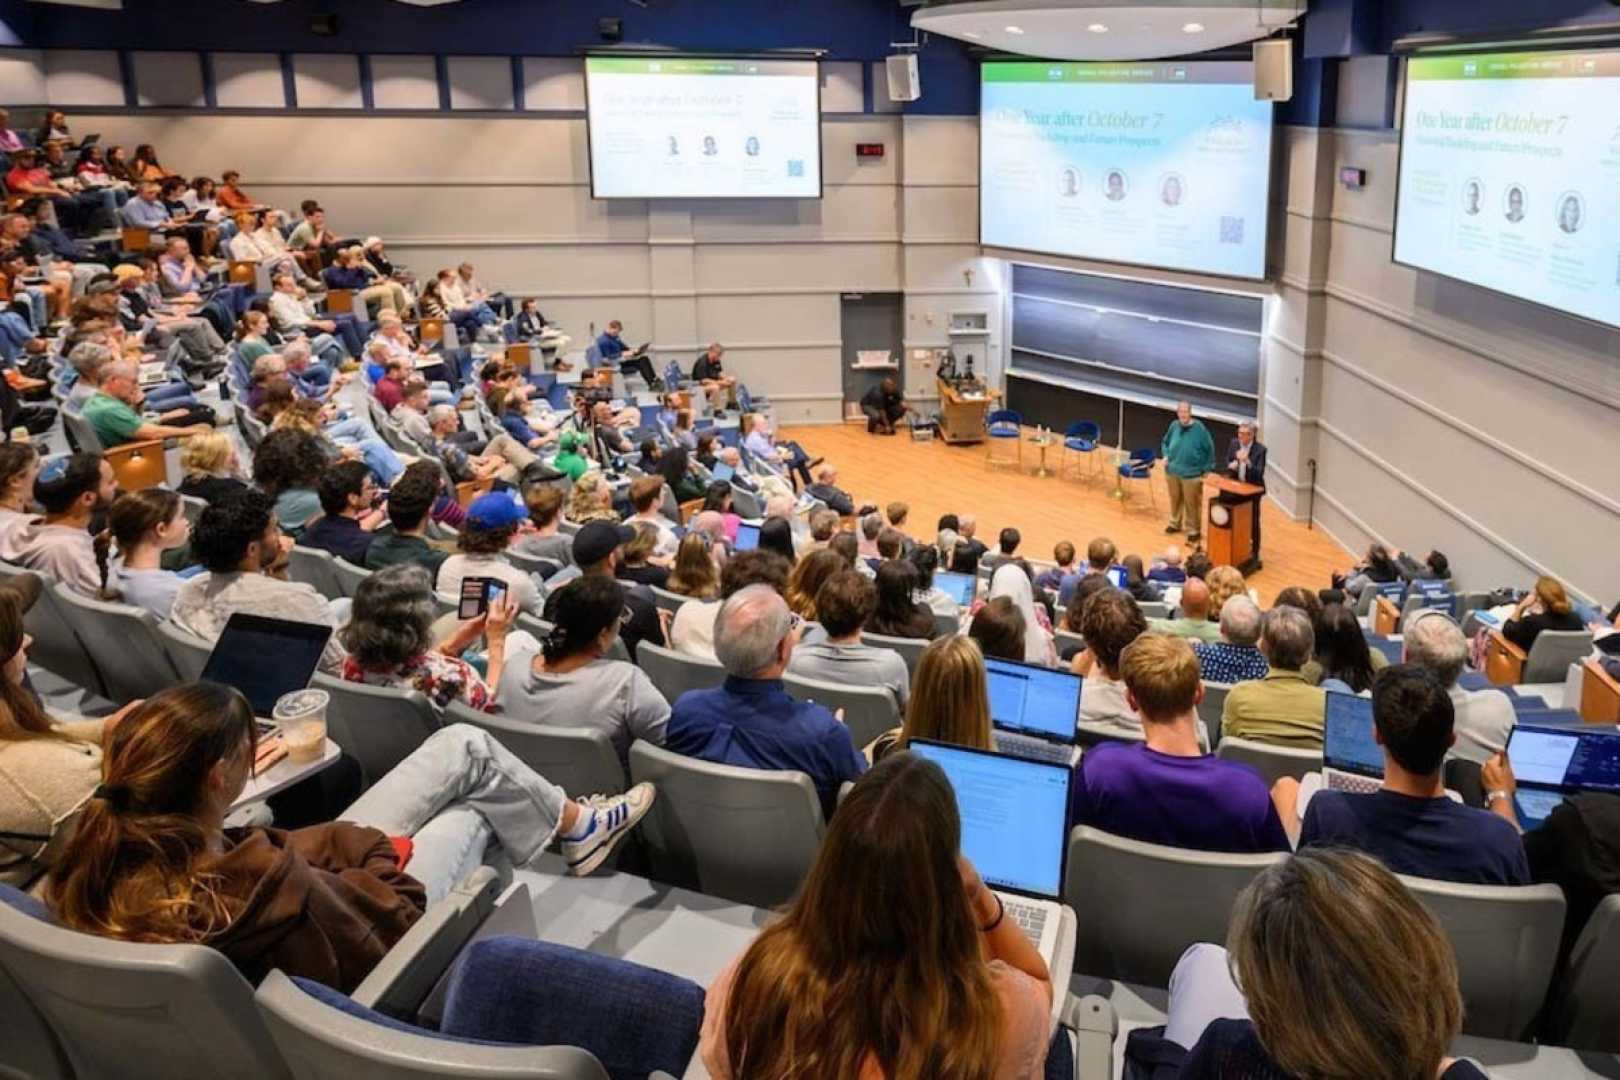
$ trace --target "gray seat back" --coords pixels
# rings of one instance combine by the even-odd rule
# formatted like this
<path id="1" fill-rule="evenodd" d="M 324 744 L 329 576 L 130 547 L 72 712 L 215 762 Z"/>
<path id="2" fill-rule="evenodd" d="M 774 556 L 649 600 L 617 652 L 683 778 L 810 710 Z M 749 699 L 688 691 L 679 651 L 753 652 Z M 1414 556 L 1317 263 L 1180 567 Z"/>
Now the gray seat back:
<path id="1" fill-rule="evenodd" d="M 1615 977 L 1620 968 L 1620 894 L 1610 894 L 1599 903 L 1573 947 L 1563 978 L 1550 1011 L 1550 1041 L 1576 1050 L 1620 1054 L 1620 995 L 1615 992 Z"/>
<path id="2" fill-rule="evenodd" d="M 668 648 L 643 641 L 637 648 L 637 663 L 668 702 L 672 705 L 688 690 L 716 688 L 724 682 L 727 673 L 717 662 L 683 654 Z"/>
<path id="3" fill-rule="evenodd" d="M 658 796 L 642 827 L 656 879 L 757 906 L 776 906 L 790 899 L 813 862 L 824 830 L 819 797 L 809 777 L 799 772 L 742 768 L 685 757 L 639 740 L 631 746 L 630 765 L 633 782 L 651 781 L 658 787 Z"/>
<path id="4" fill-rule="evenodd" d="M 446 723 L 466 723 L 485 729 L 528 766 L 573 796 L 593 794 L 617 794 L 626 790 L 625 771 L 607 734 L 594 728 L 549 726 L 507 716 L 483 713 L 457 700 L 446 709 Z"/>
<path id="5" fill-rule="evenodd" d="M 863 632 L 860 639 L 863 643 L 874 647 L 888 649 L 900 655 L 906 664 L 908 675 L 914 678 L 917 666 L 923 652 L 930 643 L 928 639 L 916 638 L 906 638 Z"/>
<path id="6" fill-rule="evenodd" d="M 68 436 L 73 446 L 81 453 L 101 452 L 105 449 L 94 427 L 77 407 L 69 405 L 62 408 L 60 412 Z"/>
<path id="7" fill-rule="evenodd" d="M 745 489 L 733 483 L 732 488 L 732 507 L 734 512 L 744 519 L 757 519 L 763 517 L 765 508 L 763 496 L 757 493 Z"/>
<path id="8" fill-rule="evenodd" d="M 953 636 L 958 634 L 960 630 L 960 615 L 954 616 L 938 613 L 934 614 L 936 636 Z"/>
<path id="9" fill-rule="evenodd" d="M 338 590 L 341 597 L 354 597 L 361 582 L 371 575 L 371 571 L 353 564 L 342 558 L 333 557 L 329 564 L 332 580 Z"/>
<path id="10" fill-rule="evenodd" d="M 1225 701 L 1234 684 L 1214 682 L 1203 680 L 1204 696 L 1197 709 L 1198 716 L 1204 723 L 1209 734 L 1212 748 L 1218 748 L 1222 737 L 1222 719 Z"/>
<path id="11" fill-rule="evenodd" d="M 1176 964 L 1187 947 L 1198 942 L 1224 943 L 1232 907 L 1239 894 L 1263 869 L 1283 860 L 1283 854 L 1225 854 L 1174 848 L 1127 839 L 1079 825 L 1070 834 L 1063 900 L 1081 915 L 1073 969 L 1089 976 L 1165 988 Z"/>
<path id="12" fill-rule="evenodd" d="M 1160 601 L 1144 601 L 1137 604 L 1144 617 L 1150 619 L 1158 618 L 1163 619 L 1169 617 L 1170 607 L 1167 603 Z"/>
<path id="13" fill-rule="evenodd" d="M 691 598 L 659 587 L 651 586 L 654 602 L 658 609 L 667 611 L 673 616 L 686 601 Z"/>
<path id="14" fill-rule="evenodd" d="M 1547 992 L 1558 952 L 1566 906 L 1561 888 L 1550 884 L 1517 887 L 1461 884 L 1404 876 L 1400 878 L 1437 917 L 1456 953 L 1464 1010 L 1463 1032 L 1472 1035 L 1529 1042 Z M 1614 972 L 1610 969 L 1608 987 L 1612 998 Z"/>
<path id="15" fill-rule="evenodd" d="M 368 786 L 375 783 L 415 750 L 440 727 L 439 718 L 426 698 L 421 693 L 344 681 L 318 671 L 311 683 L 331 694 L 328 714 L 329 736 L 361 764 Z"/>
<path id="16" fill-rule="evenodd" d="M 21 987 L 52 1028 L 76 1076 L 164 1080 L 174 1077 L 286 1077 L 290 1075 L 253 1003 L 252 989 L 221 952 L 202 946 L 136 944 L 80 934 L 39 920 L 0 902 L 0 966 Z"/>
<path id="17" fill-rule="evenodd" d="M 318 592 L 329 599 L 339 599 L 344 596 L 336 572 L 333 568 L 334 557 L 326 551 L 295 544 L 291 552 L 287 571 L 288 579 L 309 584 Z"/>
<path id="18" fill-rule="evenodd" d="M 1083 637 L 1075 632 L 1058 629 L 1054 631 L 1055 646 L 1061 660 L 1066 662 L 1070 660 L 1078 653 L 1084 651 L 1086 646 Z"/>
<path id="19" fill-rule="evenodd" d="M 1285 775 L 1299 780 L 1307 773 L 1319 771 L 1324 765 L 1321 750 L 1278 746 L 1226 735 L 1220 739 L 1216 752 L 1219 757 L 1249 765 L 1262 775 L 1268 788 Z"/>
<path id="20" fill-rule="evenodd" d="M 1133 743 L 1145 743 L 1145 733 L 1141 730 L 1131 731 L 1114 724 L 1101 722 L 1081 721 L 1076 724 L 1076 743 L 1083 748 L 1089 748 L 1108 742 Z"/>
<path id="21" fill-rule="evenodd" d="M 435 1037 L 426 1028 L 415 1032 L 378 1024 L 332 1007 L 304 991 L 278 969 L 266 978 L 254 996 L 270 1035 L 298 1080 L 407 1080 L 411 1078 L 479 1078 L 483 1080 L 608 1080 L 608 1074 L 594 1056 L 581 1048 L 484 1045 Z"/>
<path id="22" fill-rule="evenodd" d="M 60 610 L 85 647 L 105 681 L 109 698 L 118 703 L 148 697 L 182 680 L 157 632 L 157 619 L 150 611 L 128 605 L 88 599 L 59 583 L 51 587 Z"/>
<path id="23" fill-rule="evenodd" d="M 208 505 L 207 501 L 198 497 L 186 495 L 182 495 L 183 512 L 189 524 L 194 528 L 201 515 Z"/>
<path id="24" fill-rule="evenodd" d="M 844 710 L 843 720 L 857 749 L 864 747 L 879 736 L 901 724 L 901 711 L 893 695 L 884 687 L 850 686 L 788 674 L 782 679 L 787 692 L 799 700 L 816 702 L 835 714 L 840 709 Z"/>
<path id="25" fill-rule="evenodd" d="M 105 681 L 84 643 L 75 631 L 57 601 L 52 583 L 41 575 L 45 585 L 38 599 L 24 617 L 24 627 L 33 640 L 29 650 L 29 660 L 76 686 L 103 698 L 108 697 Z M 28 572 L 13 565 L 0 563 L 0 579 L 15 577 Z"/>
<path id="26" fill-rule="evenodd" d="M 1588 630 L 1566 631 L 1545 630 L 1537 635 L 1528 654 L 1522 679 L 1522 683 L 1541 683 L 1564 682 L 1570 664 L 1582 661 L 1592 651 L 1593 635 Z"/>
<path id="27" fill-rule="evenodd" d="M 182 681 L 195 681 L 200 679 L 214 644 L 191 634 L 168 620 L 161 620 L 156 627 L 157 634 L 164 646 L 171 663 Z"/>
<path id="28" fill-rule="evenodd" d="M 66 1054 L 48 1023 L 14 979 L 0 965 L 0 1016 L 4 1017 L 4 1038 L 0 1040 L 0 1076 L 22 1078 L 26 1080 L 69 1080 L 73 1075 Z"/>

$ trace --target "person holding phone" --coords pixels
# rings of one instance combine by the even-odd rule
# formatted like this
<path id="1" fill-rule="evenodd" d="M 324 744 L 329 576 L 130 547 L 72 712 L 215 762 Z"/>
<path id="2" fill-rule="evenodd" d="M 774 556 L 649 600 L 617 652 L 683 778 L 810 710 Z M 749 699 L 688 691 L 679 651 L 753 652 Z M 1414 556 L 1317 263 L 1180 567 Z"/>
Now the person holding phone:
<path id="1" fill-rule="evenodd" d="M 437 614 L 429 571 L 416 564 L 398 564 L 377 572 L 362 581 L 354 597 L 349 621 L 337 633 L 348 654 L 341 676 L 347 681 L 421 692 L 441 715 L 452 701 L 460 701 L 479 711 L 492 711 L 496 700 L 492 687 L 498 685 L 504 669 L 508 633 L 518 610 L 507 598 L 504 583 L 492 578 L 467 577 L 463 582 L 458 628 L 442 642 L 433 644 L 432 627 Z M 482 640 L 487 656 L 487 680 L 461 656 Z M 466 602 L 469 586 L 477 593 L 470 605 Z"/>

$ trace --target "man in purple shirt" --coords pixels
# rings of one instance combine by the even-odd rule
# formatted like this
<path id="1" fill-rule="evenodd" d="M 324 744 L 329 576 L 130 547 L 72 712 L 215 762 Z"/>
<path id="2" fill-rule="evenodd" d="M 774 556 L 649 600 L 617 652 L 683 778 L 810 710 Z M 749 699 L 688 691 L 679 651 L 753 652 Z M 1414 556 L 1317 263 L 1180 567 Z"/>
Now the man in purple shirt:
<path id="1" fill-rule="evenodd" d="M 1120 665 L 1129 703 L 1141 715 L 1146 744 L 1106 743 L 1086 752 L 1082 759 L 1074 796 L 1076 821 L 1113 834 L 1155 844 L 1213 852 L 1248 853 L 1289 851 L 1290 844 L 1263 778 L 1247 766 L 1219 759 L 1200 750 L 1196 732 L 1196 708 L 1203 695 L 1198 662 L 1186 640 L 1161 633 L 1143 634 L 1124 650 Z"/>

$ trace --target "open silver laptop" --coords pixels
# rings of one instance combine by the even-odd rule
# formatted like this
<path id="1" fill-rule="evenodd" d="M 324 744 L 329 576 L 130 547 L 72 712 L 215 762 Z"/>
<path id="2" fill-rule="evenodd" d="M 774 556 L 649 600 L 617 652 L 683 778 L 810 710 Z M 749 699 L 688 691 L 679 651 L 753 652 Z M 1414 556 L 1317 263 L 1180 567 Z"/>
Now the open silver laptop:
<path id="1" fill-rule="evenodd" d="M 986 658 L 987 685 L 995 745 L 1002 754 L 1074 766 L 1079 762 L 1080 750 L 1075 741 L 1082 678 L 1067 670 L 1058 670 L 995 658 Z"/>
<path id="2" fill-rule="evenodd" d="M 1004 904 L 1005 918 L 1012 920 L 1025 932 L 1050 969 L 1054 965 L 1061 912 L 1060 900 L 1067 844 L 1067 825 L 1072 774 L 1070 767 L 925 740 L 911 740 L 907 749 L 941 766 L 957 794 L 962 851 Z"/>
<path id="3" fill-rule="evenodd" d="M 1382 788 L 1384 771 L 1383 752 L 1376 741 L 1371 698 L 1331 691 L 1326 694 L 1324 719 L 1323 774 L 1324 785 L 1329 789 L 1357 793 L 1371 793 Z"/>

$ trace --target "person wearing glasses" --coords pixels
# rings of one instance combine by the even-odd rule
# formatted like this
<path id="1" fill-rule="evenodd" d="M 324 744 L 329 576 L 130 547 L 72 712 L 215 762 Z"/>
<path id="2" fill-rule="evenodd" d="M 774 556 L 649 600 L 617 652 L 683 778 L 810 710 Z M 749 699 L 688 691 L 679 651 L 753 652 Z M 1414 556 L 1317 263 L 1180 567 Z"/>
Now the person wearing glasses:
<path id="1" fill-rule="evenodd" d="M 686 692 L 674 705 L 665 733 L 666 749 L 702 760 L 750 768 L 805 772 L 817 789 L 824 814 L 831 818 L 840 784 L 857 779 L 866 769 L 866 762 L 840 718 L 819 704 L 795 699 L 786 692 L 782 680 L 802 631 L 803 620 L 791 612 L 782 596 L 768 585 L 749 585 L 724 601 L 715 620 L 714 654 L 728 675 L 721 687 Z"/>

